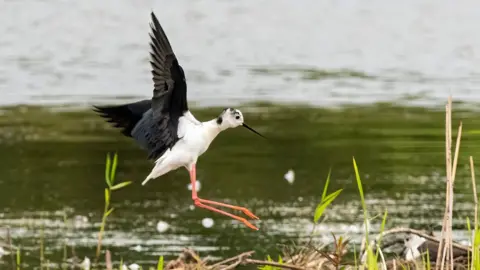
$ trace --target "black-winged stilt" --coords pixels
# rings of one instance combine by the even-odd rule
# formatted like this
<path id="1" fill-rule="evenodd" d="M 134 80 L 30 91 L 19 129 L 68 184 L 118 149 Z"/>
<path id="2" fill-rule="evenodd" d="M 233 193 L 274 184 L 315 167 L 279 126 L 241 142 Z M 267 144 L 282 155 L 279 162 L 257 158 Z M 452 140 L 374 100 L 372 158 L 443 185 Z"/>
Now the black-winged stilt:
<path id="1" fill-rule="evenodd" d="M 196 177 L 196 164 L 198 157 L 206 151 L 213 140 L 220 132 L 230 128 L 242 126 L 263 137 L 256 131 L 245 124 L 243 115 L 239 110 L 231 108 L 224 109 L 218 117 L 210 121 L 200 122 L 189 111 L 187 101 L 187 87 L 184 72 L 177 59 L 165 34 L 153 11 L 151 15 L 152 20 L 150 37 L 152 78 L 154 83 L 153 98 L 128 104 L 109 106 L 94 106 L 94 110 L 97 112 L 115 127 L 121 128 L 124 135 L 130 137 L 148 152 L 148 159 L 155 160 L 154 168 L 142 183 L 143 186 L 149 181 L 184 166 L 189 172 L 192 185 L 192 198 L 195 205 L 230 217 L 240 221 L 252 229 L 259 230 L 244 218 L 213 207 L 218 206 L 239 210 L 251 218 L 258 219 L 253 213 L 246 208 L 199 198 L 195 187 Z"/>

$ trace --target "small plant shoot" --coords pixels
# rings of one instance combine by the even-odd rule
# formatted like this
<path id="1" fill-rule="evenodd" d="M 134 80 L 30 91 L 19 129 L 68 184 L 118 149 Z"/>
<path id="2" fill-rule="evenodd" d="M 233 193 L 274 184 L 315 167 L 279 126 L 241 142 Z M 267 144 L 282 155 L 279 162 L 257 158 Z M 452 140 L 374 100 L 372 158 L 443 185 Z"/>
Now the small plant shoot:
<path id="1" fill-rule="evenodd" d="M 98 240 L 96 254 L 97 262 L 100 255 L 101 249 L 102 240 L 105 228 L 107 217 L 114 211 L 114 207 L 110 207 L 111 201 L 111 195 L 113 191 L 118 190 L 127 186 L 131 184 L 131 181 L 127 181 L 115 184 L 115 179 L 118 162 L 118 157 L 117 153 L 115 153 L 112 161 L 109 152 L 106 157 L 105 174 L 105 181 L 107 185 L 104 191 L 105 202 L 104 211 L 100 228 L 98 236 Z"/>

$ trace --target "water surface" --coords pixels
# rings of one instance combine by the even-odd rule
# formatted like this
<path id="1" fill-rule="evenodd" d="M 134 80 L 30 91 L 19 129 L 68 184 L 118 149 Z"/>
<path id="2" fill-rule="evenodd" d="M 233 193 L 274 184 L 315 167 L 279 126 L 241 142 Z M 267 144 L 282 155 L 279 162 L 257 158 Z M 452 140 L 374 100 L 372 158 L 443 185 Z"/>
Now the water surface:
<path id="1" fill-rule="evenodd" d="M 37 104 L 66 103 L 81 104 L 111 100 L 118 97 L 128 100 L 139 97 L 150 97 L 152 86 L 148 51 L 150 11 L 156 12 L 187 75 L 190 100 L 200 105 L 227 105 L 250 101 L 266 100 L 287 103 L 295 102 L 319 105 L 336 105 L 346 103 L 369 103 L 377 101 L 399 101 L 433 105 L 443 102 L 448 94 L 455 93 L 455 100 L 479 101 L 480 37 L 477 32 L 480 21 L 480 1 L 466 0 L 461 2 L 428 0 L 386 1 L 379 0 L 359 1 L 310 1 L 295 2 L 284 0 L 240 1 L 207 0 L 149 1 L 102 1 L 88 0 L 75 2 L 59 0 L 33 1 L 5 1 L 0 2 L 0 104 L 33 103 Z"/>
<path id="2" fill-rule="evenodd" d="M 326 220 L 316 229 L 315 240 L 319 244 L 332 242 L 330 232 L 347 235 L 357 242 L 361 236 L 362 213 L 352 167 L 352 156 L 356 158 L 362 176 L 369 209 L 374 216 L 388 210 L 387 227 L 400 226 L 439 231 L 444 204 L 444 111 L 382 104 L 325 109 L 262 104 L 240 107 L 250 125 L 269 137 L 268 142 L 241 128 L 225 131 L 215 140 L 208 152 L 199 159 L 197 175 L 202 184 L 199 195 L 204 198 L 246 206 L 261 218 L 256 224 L 261 230 L 252 231 L 237 222 L 202 209 L 192 208 L 191 194 L 187 187 L 189 174 L 181 168 L 141 187 L 140 183 L 152 167 L 144 152 L 90 111 L 27 107 L 4 108 L 0 117 L 0 234 L 9 226 L 15 244 L 23 248 L 25 263 L 38 264 L 40 239 L 44 238 L 47 257 L 51 260 L 61 261 L 65 240 L 70 249 L 74 245 L 77 256 L 93 256 L 96 244 L 96 236 L 103 208 L 104 166 L 106 152 L 118 151 L 119 156 L 118 181 L 133 180 L 134 184 L 113 194 L 113 205 L 116 209 L 109 219 L 104 244 L 114 253 L 114 259 L 153 265 L 160 254 L 172 259 L 186 246 L 193 247 L 204 255 L 223 257 L 253 249 L 260 256 L 279 253 L 278 244 L 307 241 L 312 230 L 313 211 L 320 199 L 324 182 L 331 167 L 332 173 L 330 192 L 343 187 L 343 192 L 326 213 Z M 472 215 L 472 198 L 467 159 L 469 155 L 477 156 L 480 125 L 478 112 L 469 111 L 455 104 L 454 124 L 463 119 L 464 133 L 457 174 L 454 224 L 456 240 L 466 240 L 465 218 Z M 219 115 L 221 108 L 199 109 L 195 107 L 194 112 L 202 121 Z M 295 170 L 295 181 L 290 185 L 283 177 L 289 169 Z M 213 218 L 214 224 L 210 229 L 201 225 L 204 218 Z M 159 221 L 169 224 L 167 230 L 159 232 L 156 227 Z M 380 219 L 372 221 L 372 230 L 377 232 Z M 0 262 L 9 264 L 7 255 Z"/>

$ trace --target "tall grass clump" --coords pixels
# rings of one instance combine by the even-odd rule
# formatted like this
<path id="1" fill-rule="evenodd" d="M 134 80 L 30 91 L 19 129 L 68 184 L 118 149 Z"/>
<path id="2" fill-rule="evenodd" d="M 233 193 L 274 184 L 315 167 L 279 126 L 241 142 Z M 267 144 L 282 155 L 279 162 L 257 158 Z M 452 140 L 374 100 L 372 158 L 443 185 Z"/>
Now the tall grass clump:
<path id="1" fill-rule="evenodd" d="M 127 186 L 132 183 L 131 181 L 127 181 L 115 184 L 115 178 L 118 161 L 118 156 L 116 152 L 113 157 L 113 161 L 110 157 L 110 154 L 107 154 L 106 158 L 105 173 L 105 181 L 107 185 L 104 191 L 105 204 L 100 229 L 98 235 L 98 240 L 96 253 L 96 257 L 97 261 L 100 255 L 102 240 L 106 224 L 107 218 L 114 210 L 114 208 L 110 206 L 112 192 L 118 190 Z"/>
<path id="2" fill-rule="evenodd" d="M 377 263 L 379 252 L 382 258 L 383 264 L 385 264 L 379 246 L 375 255 L 370 244 L 369 237 L 369 217 L 364 195 L 362 183 L 359 172 L 358 167 L 356 163 L 355 158 L 353 158 L 353 165 L 355 173 L 355 177 L 360 197 L 363 212 L 365 228 L 365 234 L 366 252 L 367 256 L 366 265 L 367 269 L 378 269 L 378 265 Z M 387 212 L 385 212 L 382 222 L 381 226 L 383 231 L 386 222 Z"/>
<path id="3" fill-rule="evenodd" d="M 443 219 L 441 235 L 438 252 L 436 260 L 436 266 L 443 270 L 445 265 L 448 265 L 448 269 L 453 269 L 454 265 L 453 256 L 453 249 L 452 242 L 453 244 L 452 231 L 453 207 L 453 197 L 454 195 L 453 190 L 455 178 L 462 131 L 462 122 L 460 122 L 458 130 L 454 157 L 452 162 L 452 153 L 451 149 L 452 143 L 452 99 L 450 96 L 446 105 L 445 132 L 446 174 L 446 196 L 444 217 Z"/>

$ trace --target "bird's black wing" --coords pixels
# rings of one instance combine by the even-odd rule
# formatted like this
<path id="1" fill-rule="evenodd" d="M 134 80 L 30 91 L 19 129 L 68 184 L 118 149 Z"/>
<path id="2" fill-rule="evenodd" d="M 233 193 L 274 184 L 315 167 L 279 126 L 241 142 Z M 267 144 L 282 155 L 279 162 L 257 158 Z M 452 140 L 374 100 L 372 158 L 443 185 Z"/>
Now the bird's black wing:
<path id="1" fill-rule="evenodd" d="M 177 134 L 179 119 L 188 109 L 186 97 L 186 82 L 184 72 L 181 66 L 180 66 L 168 40 L 154 13 L 151 13 L 152 21 L 151 25 L 152 33 L 150 34 L 151 40 L 150 44 L 151 50 L 150 55 L 154 87 L 152 99 L 128 104 L 113 106 L 94 106 L 94 110 L 100 114 L 116 127 L 122 128 L 122 133 L 127 136 L 130 136 L 145 149 L 148 151 L 148 159 L 154 159 L 160 157 L 167 149 L 172 147 L 179 139 Z"/>
<path id="2" fill-rule="evenodd" d="M 173 51 L 166 35 L 154 13 L 151 13 L 152 21 L 151 25 L 152 33 L 150 34 L 151 40 L 150 45 L 151 49 L 150 56 L 151 56 L 152 78 L 154 83 L 154 87 L 151 107 L 152 113 L 149 130 L 151 134 L 148 142 L 149 158 L 155 158 L 163 154 L 167 149 L 172 147 L 179 139 L 177 135 L 178 125 L 178 119 L 188 110 L 187 97 L 187 87 L 184 72 L 177 59 Z"/>
<path id="3" fill-rule="evenodd" d="M 103 118 L 107 119 L 107 122 L 112 123 L 115 128 L 121 128 L 122 132 L 125 136 L 132 137 L 132 132 L 136 125 L 142 118 L 145 112 L 151 109 L 151 99 L 147 99 L 141 101 L 125 104 L 119 105 L 99 106 L 97 105 L 93 106 L 93 110 L 98 113 Z"/>

